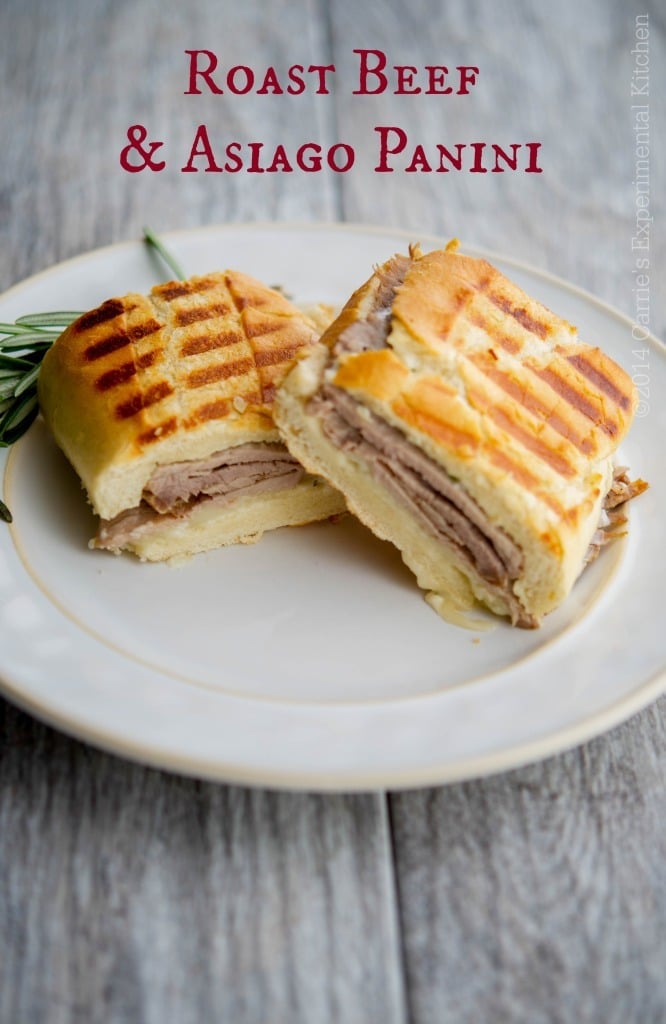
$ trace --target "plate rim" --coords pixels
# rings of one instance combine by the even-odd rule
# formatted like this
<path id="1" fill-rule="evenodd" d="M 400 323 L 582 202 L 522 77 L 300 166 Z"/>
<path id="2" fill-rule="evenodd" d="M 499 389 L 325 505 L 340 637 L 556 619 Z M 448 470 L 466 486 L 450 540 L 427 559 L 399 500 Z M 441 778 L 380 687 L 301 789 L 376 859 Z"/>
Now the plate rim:
<path id="1" fill-rule="evenodd" d="M 306 780 L 302 771 L 272 769 L 269 779 L 265 769 L 243 767 L 220 759 L 215 764 L 199 762 L 191 756 L 171 753 L 168 758 L 157 748 L 139 747 L 123 738 L 105 735 L 95 727 L 81 726 L 59 716 L 57 712 L 27 698 L 20 692 L 10 696 L 10 702 L 39 721 L 76 740 L 87 744 L 105 753 L 154 769 L 210 782 L 285 791 L 317 793 L 363 793 L 383 791 L 402 791 L 443 786 L 476 780 L 519 769 L 572 750 L 621 726 L 654 703 L 666 690 L 666 670 L 662 669 L 649 678 L 640 688 L 606 708 L 544 738 L 509 747 L 498 753 L 460 759 L 443 767 L 438 761 L 423 767 L 390 771 L 355 770 L 352 774 L 314 770 Z M 0 693 L 6 696 L 13 690 L 0 676 Z"/>
<path id="2" fill-rule="evenodd" d="M 457 759 L 452 762 L 431 762 L 424 766 L 386 770 L 360 769 L 331 771 L 314 769 L 306 779 L 303 772 L 284 769 L 272 770 L 268 779 L 266 766 L 253 768 L 224 760 L 223 752 L 213 764 L 207 757 L 204 764 L 191 754 L 167 753 L 154 744 L 140 746 L 132 740 L 81 721 L 76 715 L 67 717 L 47 700 L 32 699 L 3 667 L 0 673 L 0 693 L 37 719 L 78 740 L 120 757 L 162 770 L 223 783 L 315 792 L 359 792 L 386 789 L 397 790 L 448 784 L 492 775 L 517 768 L 569 750 L 622 724 L 647 707 L 666 691 L 666 669 L 665 665 L 637 687 L 611 704 L 543 737 L 486 754 Z M 183 228 L 161 234 L 164 240 L 229 231 L 335 231 L 344 234 L 362 233 L 411 240 L 418 237 L 425 243 L 443 244 L 444 236 L 358 222 L 320 221 L 251 221 Z M 575 295 L 625 326 L 633 326 L 634 322 L 629 316 L 586 290 L 550 272 L 481 246 L 463 245 L 464 250 L 537 277 Z M 116 242 L 81 253 L 52 265 L 14 284 L 0 295 L 0 302 L 13 299 L 22 290 L 39 283 L 53 274 L 96 256 L 110 256 L 124 249 L 136 249 L 144 244 L 141 238 Z M 666 354 L 666 345 L 649 331 L 645 339 L 659 353 Z M 5 476 L 7 458 L 2 458 L 2 480 Z"/>

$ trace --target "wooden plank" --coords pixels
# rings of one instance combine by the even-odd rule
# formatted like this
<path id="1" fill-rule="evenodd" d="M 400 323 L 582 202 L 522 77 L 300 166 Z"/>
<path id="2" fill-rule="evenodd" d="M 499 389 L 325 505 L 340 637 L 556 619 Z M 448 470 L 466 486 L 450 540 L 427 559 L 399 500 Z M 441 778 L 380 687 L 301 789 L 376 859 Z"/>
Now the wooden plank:
<path id="1" fill-rule="evenodd" d="M 666 748 L 666 698 L 613 732 L 563 756 L 490 779 L 447 788 L 392 796 L 391 811 L 411 1021 L 465 1024 L 480 1021 L 509 1021 L 513 1024 L 552 1024 L 558 1022 L 645 1024 L 666 1020 L 664 953 L 666 946 L 666 891 L 663 866 L 666 855 L 666 824 L 663 813 Z"/>
<path id="2" fill-rule="evenodd" d="M 381 797 L 282 794 L 202 783 L 135 766 L 72 741 L 0 701 L 0 936 L 0 1021 L 87 1021 L 198 1024 L 203 1021 L 270 1022 L 403 1021 L 403 1000 L 385 807 Z"/>

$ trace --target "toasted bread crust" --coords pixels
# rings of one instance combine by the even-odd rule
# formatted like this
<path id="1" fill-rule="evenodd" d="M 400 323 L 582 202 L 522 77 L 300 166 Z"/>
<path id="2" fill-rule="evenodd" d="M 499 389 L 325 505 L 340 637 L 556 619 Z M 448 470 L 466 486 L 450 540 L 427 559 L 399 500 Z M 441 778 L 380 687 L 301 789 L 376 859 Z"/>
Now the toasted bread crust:
<path id="1" fill-rule="evenodd" d="M 327 441 L 307 408 L 308 399 L 324 381 L 344 390 L 398 430 L 461 483 L 495 524 L 500 525 L 525 553 L 525 575 L 513 586 L 525 609 L 539 619 L 564 600 L 579 573 L 612 476 L 612 455 L 629 428 L 637 399 L 630 377 L 604 353 L 578 340 L 576 329 L 527 295 L 490 264 L 447 249 L 423 255 L 412 248 L 410 266 L 393 299 L 386 348 L 334 353 L 337 339 L 356 320 L 363 320 L 383 267 L 355 293 L 321 340 L 330 356 L 315 353 L 292 370 L 278 396 L 277 420 L 293 454 L 311 471 L 322 474 L 345 495 L 354 511 L 365 504 L 361 518 L 399 546 L 406 525 L 402 513 L 387 527 L 386 510 L 374 517 L 373 498 Z M 429 571 L 414 554 L 412 568 L 423 579 Z"/>
<path id="2" fill-rule="evenodd" d="M 237 271 L 230 270 L 157 286 L 147 296 L 132 294 L 110 300 L 79 318 L 65 331 L 45 357 L 38 382 L 41 410 L 57 441 L 79 473 L 95 510 L 104 518 L 111 518 L 123 509 L 138 504 L 145 484 L 156 464 L 205 456 L 219 449 L 249 441 L 275 441 L 280 439 L 271 415 L 274 392 L 296 356 L 313 344 L 320 335 L 313 322 L 278 292 Z"/>
<path id="3" fill-rule="evenodd" d="M 631 422 L 637 398 L 629 375 L 599 349 L 579 342 L 575 328 L 536 302 L 485 261 L 443 250 L 413 259 L 403 285 L 398 290 L 393 304 L 389 350 L 396 359 L 388 361 L 385 350 L 346 355 L 338 367 L 339 384 L 361 396 L 372 378 L 369 397 L 380 398 L 380 391 L 393 388 L 399 363 L 406 374 L 415 363 L 423 368 L 418 376 L 440 388 L 447 386 L 466 403 L 494 421 L 492 432 L 504 450 L 508 435 L 513 435 L 512 447 L 539 453 L 563 477 L 573 477 L 591 458 L 602 458 L 615 450 Z M 373 289 L 373 278 L 351 298 L 340 318 L 334 322 L 321 340 L 331 348 L 342 330 L 361 315 L 367 293 Z M 418 407 L 418 397 L 414 394 L 412 404 Z"/>

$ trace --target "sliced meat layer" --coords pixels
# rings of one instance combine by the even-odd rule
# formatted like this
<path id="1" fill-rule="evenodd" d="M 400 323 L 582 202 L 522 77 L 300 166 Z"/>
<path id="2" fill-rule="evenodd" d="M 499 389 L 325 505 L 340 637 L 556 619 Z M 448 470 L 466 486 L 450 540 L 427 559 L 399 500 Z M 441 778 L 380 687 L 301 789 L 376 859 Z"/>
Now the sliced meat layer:
<path id="1" fill-rule="evenodd" d="M 630 500 L 644 492 L 648 486 L 646 482 L 640 479 L 633 481 L 629 478 L 627 467 L 615 467 L 613 481 L 604 501 L 598 526 L 591 540 L 583 564 L 588 565 L 596 559 L 603 547 L 625 535 L 626 531 L 620 529 L 627 523 L 627 517 L 624 512 L 624 505 Z"/>
<path id="2" fill-rule="evenodd" d="M 157 468 L 151 477 L 139 506 L 124 511 L 112 520 L 101 520 L 95 547 L 116 551 L 121 550 L 134 538 L 168 519 L 183 519 L 201 502 L 226 504 L 243 496 L 295 487 L 304 475 L 303 469 L 281 444 L 250 443 L 219 452 L 205 459 L 181 462 Z"/>
<path id="3" fill-rule="evenodd" d="M 249 493 L 247 489 L 267 479 L 273 480 L 282 479 L 285 486 L 291 486 L 298 482 L 304 471 L 282 444 L 249 443 L 216 453 L 202 460 L 185 461 L 157 467 L 144 490 L 143 498 L 159 512 L 172 512 L 199 496 L 212 496 L 220 494 Z"/>
<path id="4" fill-rule="evenodd" d="M 519 546 L 499 527 L 491 522 L 486 514 L 460 483 L 452 478 L 445 469 L 412 444 L 397 430 L 356 402 L 350 395 L 332 385 L 325 385 L 311 401 L 308 409 L 319 416 L 325 434 L 336 446 L 360 456 L 374 477 L 410 511 L 425 530 L 455 548 L 461 558 L 491 587 L 501 593 L 508 605 L 515 624 L 531 627 L 537 624 L 525 612 L 512 590 L 512 581 L 518 579 L 522 571 L 523 557 Z"/>
<path id="5" fill-rule="evenodd" d="M 411 513 L 424 529 L 455 548 L 458 554 L 485 583 L 503 597 L 509 607 L 514 624 L 530 628 L 538 624 L 526 611 L 513 591 L 512 584 L 522 574 L 523 558 L 521 549 L 501 528 L 494 524 L 461 484 L 450 476 L 445 469 L 408 441 L 404 435 L 357 402 L 347 393 L 332 385 L 325 385 L 310 402 L 308 410 L 319 416 L 324 433 L 335 446 L 361 457 L 374 477 Z M 612 484 L 606 496 L 599 525 L 590 543 L 584 565 L 594 560 L 603 546 L 623 535 L 621 528 L 626 522 L 625 503 L 644 491 L 648 485 L 642 480 L 631 481 L 624 466 L 615 470 Z"/>
<path id="6" fill-rule="evenodd" d="M 332 352 L 337 356 L 344 353 L 356 353 L 367 350 L 385 348 L 390 329 L 391 311 L 396 291 L 403 282 L 412 261 L 411 257 L 399 254 L 395 256 L 386 264 L 376 271 L 380 283 L 375 294 L 373 305 L 365 320 L 357 320 L 345 328 L 338 337 Z"/>
<path id="7" fill-rule="evenodd" d="M 640 479 L 633 481 L 630 480 L 627 467 L 615 467 L 613 482 L 604 502 L 604 507 L 607 511 L 623 504 L 644 492 L 648 486 L 646 482 Z"/>

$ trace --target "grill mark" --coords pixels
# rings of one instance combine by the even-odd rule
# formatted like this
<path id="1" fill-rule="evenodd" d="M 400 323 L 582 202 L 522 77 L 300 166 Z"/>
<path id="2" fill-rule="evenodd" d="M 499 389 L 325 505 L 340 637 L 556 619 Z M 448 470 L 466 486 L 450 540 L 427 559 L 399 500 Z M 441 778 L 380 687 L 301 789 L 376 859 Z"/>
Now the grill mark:
<path id="1" fill-rule="evenodd" d="M 77 333 L 81 333 L 89 329 L 114 318 L 124 312 L 125 306 L 121 300 L 117 299 L 110 299 L 105 302 L 99 307 L 84 314 L 76 320 L 72 326 L 72 330 Z"/>
<path id="2" fill-rule="evenodd" d="M 614 437 L 618 431 L 618 425 L 612 421 L 600 418 L 597 408 L 553 370 L 549 368 L 540 368 L 526 363 L 527 366 L 543 380 L 558 394 L 573 407 L 577 409 L 610 437 Z"/>
<path id="3" fill-rule="evenodd" d="M 273 366 L 291 361 L 294 357 L 303 347 L 302 343 L 298 343 L 288 346 L 264 351 L 260 351 L 255 354 L 255 362 L 258 367 L 264 367 Z"/>
<path id="4" fill-rule="evenodd" d="M 126 382 L 136 375 L 139 370 L 143 370 L 152 365 L 161 353 L 161 349 L 155 349 L 143 354 L 137 359 L 129 360 L 103 373 L 95 382 L 96 387 L 103 392 L 111 389 Z"/>
<path id="5" fill-rule="evenodd" d="M 516 462 L 500 450 L 494 449 L 489 452 L 491 461 L 499 468 L 508 473 L 527 490 L 533 493 L 559 516 L 564 515 L 564 509 L 559 502 L 548 494 L 540 490 L 537 478 L 520 464 Z"/>
<path id="6" fill-rule="evenodd" d="M 98 390 L 104 392 L 126 382 L 136 375 L 137 371 L 137 365 L 133 360 L 122 364 L 104 373 L 97 379 L 95 383 Z"/>
<path id="7" fill-rule="evenodd" d="M 473 435 L 455 428 L 417 410 L 411 409 L 403 399 L 395 401 L 392 405 L 394 412 L 401 418 L 437 440 L 443 440 L 448 444 L 457 448 L 459 455 L 461 446 L 471 447 L 473 453 L 479 450 L 479 443 Z M 559 516 L 565 514 L 562 505 L 548 494 L 540 490 L 540 481 L 527 469 L 500 450 L 494 449 L 484 449 L 492 463 L 507 472 L 526 489 L 533 493 Z"/>
<path id="8" fill-rule="evenodd" d="M 153 365 L 156 360 L 162 353 L 162 349 L 154 349 L 140 355 L 136 361 L 137 369 L 144 369 Z"/>
<path id="9" fill-rule="evenodd" d="M 247 324 L 244 318 L 244 327 L 247 338 L 250 339 L 274 333 L 281 330 L 286 325 L 278 319 L 272 320 L 267 324 L 263 323 L 255 324 Z"/>
<path id="10" fill-rule="evenodd" d="M 500 370 L 491 364 L 487 364 L 483 358 L 477 357 L 472 360 L 478 368 L 512 398 L 530 412 L 539 416 L 560 435 L 570 442 L 582 453 L 587 455 L 591 454 L 597 449 L 590 437 L 584 437 L 560 416 L 553 412 L 549 406 L 534 394 L 530 392 L 507 373 Z"/>
<path id="11" fill-rule="evenodd" d="M 174 311 L 174 317 L 175 323 L 179 326 L 184 326 L 226 315 L 231 311 L 228 305 L 222 303 L 218 303 L 199 308 Z"/>
<path id="12" fill-rule="evenodd" d="M 157 320 L 150 320 L 129 328 L 127 333 L 131 341 L 138 341 L 160 330 L 162 326 Z"/>
<path id="13" fill-rule="evenodd" d="M 244 375 L 255 368 L 254 360 L 247 357 L 224 364 L 209 366 L 191 372 L 186 379 L 190 387 L 200 387 L 236 376 Z"/>
<path id="14" fill-rule="evenodd" d="M 152 289 L 152 293 L 168 301 L 172 301 L 173 299 L 187 295 L 191 292 L 188 285 L 184 283 L 169 283 Z"/>
<path id="15" fill-rule="evenodd" d="M 505 335 L 497 338 L 499 345 L 507 352 L 514 355 L 521 351 L 522 345 L 520 342 Z"/>
<path id="16" fill-rule="evenodd" d="M 478 440 L 473 434 L 455 427 L 428 414 L 418 409 L 413 408 L 406 398 L 402 397 L 395 400 L 391 407 L 398 417 L 421 430 L 438 441 L 442 440 L 449 445 L 458 449 L 466 447 L 474 451 L 478 450 Z"/>
<path id="17" fill-rule="evenodd" d="M 121 419 L 125 419 L 130 417 L 141 411 L 144 407 L 144 397 L 137 391 L 130 399 L 116 406 L 115 411 L 116 418 Z"/>
<path id="18" fill-rule="evenodd" d="M 157 286 L 152 289 L 152 294 L 157 295 L 167 301 L 171 301 L 178 298 L 195 294 L 202 294 L 217 287 L 219 283 L 218 278 L 200 278 L 194 281 L 172 282 L 168 282 Z"/>
<path id="19" fill-rule="evenodd" d="M 202 405 L 192 412 L 184 424 L 187 429 L 191 429 L 201 423 L 214 419 L 222 419 L 227 417 L 231 411 L 232 405 L 231 401 L 227 399 L 219 399 Z"/>
<path id="20" fill-rule="evenodd" d="M 608 378 L 596 367 L 592 364 L 581 354 L 577 354 L 567 357 L 569 363 L 587 379 L 625 411 L 630 407 L 630 399 L 624 392 L 619 389 L 613 381 Z"/>
<path id="21" fill-rule="evenodd" d="M 155 442 L 171 434 L 175 431 L 178 422 L 174 416 L 152 428 L 138 435 L 137 440 L 140 446 L 144 446 Z"/>
<path id="22" fill-rule="evenodd" d="M 119 332 L 93 344 L 84 350 L 83 354 L 86 361 L 91 362 L 117 351 L 130 344 L 130 339 L 128 334 Z"/>
<path id="23" fill-rule="evenodd" d="M 503 430 L 508 433 L 521 443 L 523 447 L 534 453 L 537 457 L 549 465 L 562 476 L 570 478 L 574 476 L 576 471 L 566 458 L 513 421 L 505 411 L 498 407 L 488 403 L 485 395 L 471 388 L 468 393 L 471 400 Z"/>
<path id="24" fill-rule="evenodd" d="M 116 332 L 99 341 L 94 343 L 84 350 L 84 357 L 88 362 L 92 362 L 121 349 L 134 342 L 138 341 L 159 331 L 162 327 L 157 321 L 151 320 L 128 329 Z"/>
<path id="25" fill-rule="evenodd" d="M 173 393 L 173 389 L 166 381 L 162 381 L 147 389 L 144 394 L 137 392 L 129 399 L 116 406 L 115 412 L 118 419 L 125 419 L 130 417 L 167 397 Z"/>
<path id="26" fill-rule="evenodd" d="M 540 338 L 545 339 L 549 332 L 548 324 L 536 319 L 524 308 L 513 306 L 511 302 L 502 295 L 494 294 L 491 290 L 485 293 L 489 300 L 499 309 L 511 316 L 527 330 L 539 336 Z"/>
<path id="27" fill-rule="evenodd" d="M 181 347 L 180 354 L 185 357 L 228 346 L 239 343 L 245 340 L 243 335 L 237 332 L 229 331 L 213 334 L 204 334 L 198 335 L 187 340 Z"/>
<path id="28" fill-rule="evenodd" d="M 511 354 L 517 354 L 522 348 L 522 342 L 503 333 L 499 333 L 495 324 L 478 312 L 469 314 L 469 319 L 472 324 L 484 331 L 492 338 L 493 342 L 500 345 L 500 347 Z"/>

